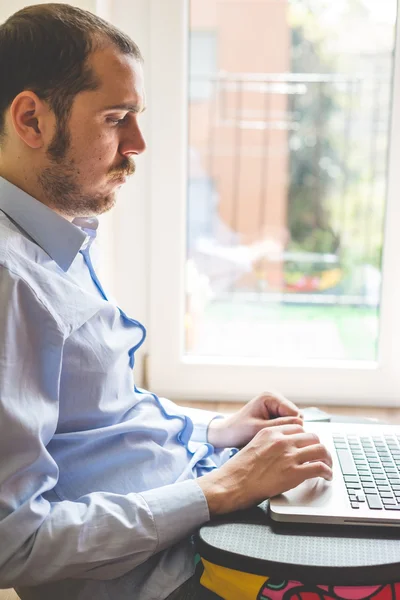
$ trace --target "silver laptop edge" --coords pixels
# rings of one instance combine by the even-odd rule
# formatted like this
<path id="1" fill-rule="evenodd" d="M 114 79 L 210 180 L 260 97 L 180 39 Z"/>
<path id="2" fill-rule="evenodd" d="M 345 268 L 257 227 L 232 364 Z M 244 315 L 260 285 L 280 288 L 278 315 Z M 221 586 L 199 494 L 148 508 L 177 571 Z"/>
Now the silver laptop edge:
<path id="1" fill-rule="evenodd" d="M 371 510 L 366 502 L 361 503 L 357 509 L 352 508 L 347 491 L 346 486 L 332 437 L 336 433 L 341 434 L 348 433 L 363 436 L 375 436 L 387 433 L 400 435 L 400 426 L 396 425 L 340 423 L 310 422 L 304 424 L 306 430 L 314 432 L 319 436 L 320 440 L 331 452 L 333 460 L 333 479 L 330 483 L 320 478 L 309 480 L 292 490 L 270 499 L 270 514 L 273 520 L 281 522 L 314 523 L 400 527 L 400 511 L 380 510 Z"/>

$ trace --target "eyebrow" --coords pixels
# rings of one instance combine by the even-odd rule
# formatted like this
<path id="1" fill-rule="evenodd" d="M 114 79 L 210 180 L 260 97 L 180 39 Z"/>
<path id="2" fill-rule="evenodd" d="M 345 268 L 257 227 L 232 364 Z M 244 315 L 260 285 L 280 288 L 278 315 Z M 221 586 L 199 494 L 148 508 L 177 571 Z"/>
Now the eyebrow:
<path id="1" fill-rule="evenodd" d="M 146 106 L 142 108 L 138 105 L 127 103 L 123 103 L 121 104 L 108 106 L 101 110 L 104 112 L 112 110 L 127 110 L 128 112 L 132 112 L 136 114 L 142 113 L 146 110 Z"/>

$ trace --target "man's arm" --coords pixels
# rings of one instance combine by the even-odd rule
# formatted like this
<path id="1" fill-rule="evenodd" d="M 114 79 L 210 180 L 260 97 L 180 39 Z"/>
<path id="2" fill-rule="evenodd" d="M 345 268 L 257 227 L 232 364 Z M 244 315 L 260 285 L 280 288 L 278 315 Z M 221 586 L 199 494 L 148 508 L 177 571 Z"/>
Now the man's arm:
<path id="1" fill-rule="evenodd" d="M 268 498 L 293 488 L 309 478 L 322 477 L 329 481 L 332 477 L 332 460 L 330 454 L 315 435 L 304 431 L 299 409 L 291 402 L 279 393 L 266 392 L 254 398 L 241 409 L 221 420 L 213 418 L 216 414 L 196 409 L 178 407 L 170 401 L 163 400 L 167 412 L 178 409 L 193 420 L 203 423 L 203 436 L 208 438 L 199 441 L 208 441 L 216 447 L 245 446 L 236 455 L 219 468 L 201 477 L 197 481 L 206 498 L 211 516 L 227 513 L 252 506 Z"/>
<path id="2" fill-rule="evenodd" d="M 46 581 L 71 577 L 106 579 L 124 574 L 156 553 L 189 534 L 209 518 L 207 502 L 196 481 L 187 481 L 136 494 L 123 495 L 95 492 L 73 501 L 49 502 L 44 496 L 57 485 L 58 468 L 47 448 L 56 430 L 58 419 L 59 382 L 61 373 L 64 338 L 66 334 L 49 307 L 44 306 L 29 286 L 0 266 L 0 563 L 0 587 L 34 585 Z"/>
<path id="3" fill-rule="evenodd" d="M 206 497 L 211 516 L 227 513 L 255 505 L 268 498 L 293 488 L 307 479 L 321 477 L 329 481 L 332 477 L 332 460 L 328 451 L 320 442 L 315 434 L 305 432 L 301 425 L 292 424 L 261 429 L 248 444 L 220 468 L 199 478 L 198 482 Z"/>
<path id="4" fill-rule="evenodd" d="M 220 413 L 213 411 L 178 405 L 166 398 L 159 398 L 160 402 L 165 410 L 168 414 L 179 414 L 190 418 L 190 419 L 193 424 L 193 431 L 190 439 L 194 442 L 204 443 L 209 442 L 211 443 L 208 436 L 210 424 L 215 421 L 224 420 L 225 416 Z"/>
<path id="5" fill-rule="evenodd" d="M 229 415 L 224 420 L 215 420 L 210 423 L 208 430 L 208 441 L 215 447 L 242 447 L 252 440 L 259 431 L 265 428 L 295 424 L 302 425 L 303 422 L 299 408 L 284 396 L 278 392 L 265 392 L 255 397 L 239 410 Z"/>
<path id="6" fill-rule="evenodd" d="M 264 392 L 251 400 L 239 410 L 225 414 L 189 407 L 178 406 L 171 401 L 164 398 L 159 399 L 165 411 L 169 414 L 182 414 L 190 418 L 193 424 L 192 441 L 204 443 L 208 442 L 216 448 L 224 448 L 241 447 L 247 444 L 261 429 L 283 425 L 296 424 L 302 425 L 302 419 L 300 411 L 297 406 L 278 392 Z"/>

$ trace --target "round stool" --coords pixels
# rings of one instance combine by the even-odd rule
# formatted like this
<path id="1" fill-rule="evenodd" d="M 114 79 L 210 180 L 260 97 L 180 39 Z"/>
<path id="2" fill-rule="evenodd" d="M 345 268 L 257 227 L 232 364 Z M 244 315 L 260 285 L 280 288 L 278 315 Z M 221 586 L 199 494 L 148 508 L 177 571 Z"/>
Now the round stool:
<path id="1" fill-rule="evenodd" d="M 201 583 L 225 600 L 363 600 L 400 600 L 400 529 L 351 526 L 332 526 L 274 523 L 268 515 L 268 501 L 251 510 L 238 512 L 204 525 L 195 537 L 196 546 L 204 565 Z"/>

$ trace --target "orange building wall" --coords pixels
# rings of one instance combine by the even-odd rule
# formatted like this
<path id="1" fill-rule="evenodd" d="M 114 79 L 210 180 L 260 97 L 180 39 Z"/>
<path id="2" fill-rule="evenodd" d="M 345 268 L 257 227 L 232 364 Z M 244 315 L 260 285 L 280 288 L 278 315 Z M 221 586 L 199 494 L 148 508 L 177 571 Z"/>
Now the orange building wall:
<path id="1" fill-rule="evenodd" d="M 282 122 L 287 105 L 287 98 L 285 94 L 269 93 L 267 100 L 264 92 L 241 91 L 241 109 L 238 115 L 238 92 L 233 89 L 215 94 L 207 101 L 193 102 L 190 108 L 190 142 L 200 153 L 202 165 L 215 182 L 219 196 L 219 213 L 225 223 L 240 234 L 243 242 L 248 243 L 271 236 L 281 240 L 286 227 L 287 195 L 287 132 L 276 128 L 276 121 Z M 191 0 L 190 25 L 192 30 L 218 31 L 217 54 L 218 71 L 229 73 L 242 73 L 245 77 L 251 74 L 284 73 L 290 71 L 290 29 L 287 22 L 287 0 Z M 239 130 L 227 121 L 267 122 L 273 128 L 257 130 L 246 127 Z M 209 155 L 210 140 L 214 156 Z M 234 212 L 234 201 L 237 207 L 236 218 Z"/>

